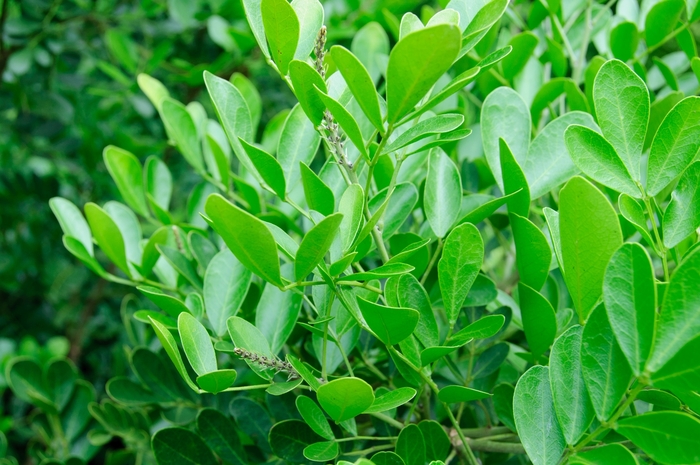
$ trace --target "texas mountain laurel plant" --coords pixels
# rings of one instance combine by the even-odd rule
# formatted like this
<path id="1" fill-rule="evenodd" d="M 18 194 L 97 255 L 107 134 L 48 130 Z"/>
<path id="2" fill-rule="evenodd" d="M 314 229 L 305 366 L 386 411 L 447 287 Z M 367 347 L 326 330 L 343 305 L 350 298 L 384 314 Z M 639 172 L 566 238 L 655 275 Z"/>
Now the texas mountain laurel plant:
<path id="1" fill-rule="evenodd" d="M 133 346 L 127 348 L 133 375 L 111 379 L 106 388 L 109 399 L 96 404 L 90 391 L 83 395 L 96 422 L 87 437 L 94 448 L 119 436 L 142 464 L 156 460 L 160 465 L 334 462 L 383 465 L 510 463 L 575 464 L 700 463 L 700 165 L 700 101 L 696 73 L 700 71 L 691 25 L 700 17 L 698 1 L 608 2 L 574 1 L 525 3 L 452 1 L 440 9 L 398 17 L 383 11 L 391 38 L 378 23 L 367 23 L 346 46 L 327 43 L 323 6 L 315 0 L 243 0 L 248 21 L 264 57 L 300 102 L 259 127 L 264 92 L 239 73 L 227 79 L 204 72 L 210 103 L 179 103 L 157 79 L 141 74 L 137 82 L 159 112 L 170 141 L 201 178 L 182 208 L 170 210 L 174 182 L 165 161 L 152 154 L 145 161 L 113 145 L 104 149 L 104 160 L 124 202 L 88 203 L 83 213 L 66 199 L 54 198 L 50 204 L 64 231 L 64 247 L 102 278 L 134 287 L 142 300 L 129 297 L 122 312 Z M 7 371 L 13 389 L 60 421 L 71 394 L 59 380 L 74 380 L 70 366 L 51 364 L 45 377 L 36 363 L 19 358 Z"/>

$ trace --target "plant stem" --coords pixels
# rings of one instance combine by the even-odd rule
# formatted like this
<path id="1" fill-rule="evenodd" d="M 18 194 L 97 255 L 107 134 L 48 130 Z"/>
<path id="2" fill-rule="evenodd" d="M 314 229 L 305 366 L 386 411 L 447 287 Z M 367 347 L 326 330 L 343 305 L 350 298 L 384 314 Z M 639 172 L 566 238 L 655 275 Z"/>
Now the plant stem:
<path id="1" fill-rule="evenodd" d="M 355 436 L 351 437 L 339 439 L 335 439 L 334 442 L 340 443 L 341 442 L 348 442 L 358 440 L 382 441 L 392 441 L 397 439 L 397 436 L 382 437 L 366 436 Z"/>
<path id="2" fill-rule="evenodd" d="M 366 449 L 344 453 L 344 455 L 349 456 L 357 456 L 355 455 L 363 456 L 371 454 L 374 452 L 395 448 L 393 444 L 387 444 L 376 446 Z"/>
<path id="3" fill-rule="evenodd" d="M 402 429 L 404 426 L 402 423 L 382 413 L 370 413 L 370 415 L 398 429 Z"/>

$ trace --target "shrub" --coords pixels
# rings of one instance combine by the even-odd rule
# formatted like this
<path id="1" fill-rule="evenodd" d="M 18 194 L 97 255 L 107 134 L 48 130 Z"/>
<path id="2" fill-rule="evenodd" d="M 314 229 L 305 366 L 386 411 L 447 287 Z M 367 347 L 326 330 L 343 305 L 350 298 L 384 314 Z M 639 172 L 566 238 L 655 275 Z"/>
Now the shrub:
<path id="1" fill-rule="evenodd" d="M 241 73 L 225 79 L 205 71 L 204 80 L 217 120 L 198 102 L 182 104 L 155 78 L 142 73 L 137 83 L 160 113 L 168 138 L 202 181 L 192 189 L 183 210 L 170 209 L 174 181 L 166 162 L 154 155 L 144 161 L 115 145 L 104 148 L 104 161 L 125 203 L 85 204 L 84 213 L 64 198 L 51 199 L 51 207 L 63 229 L 65 248 L 103 279 L 135 287 L 151 306 L 123 307 L 132 346 L 127 349 L 133 376 L 112 378 L 105 387 L 110 399 L 88 405 L 98 425 L 85 435 L 94 448 L 118 436 L 138 462 L 152 457 L 160 464 L 264 463 L 268 461 L 384 464 L 497 463 L 526 455 L 534 464 L 581 463 L 637 463 L 636 455 L 667 465 L 699 462 L 700 256 L 696 233 L 700 222 L 700 98 L 693 96 L 698 81 L 685 64 L 699 70 L 689 25 L 700 16 L 698 7 L 668 0 L 647 10 L 643 42 L 633 21 L 620 22 L 608 33 L 611 7 L 591 3 L 514 5 L 494 0 L 475 11 L 468 3 L 452 2 L 440 12 L 423 9 L 423 21 L 409 12 L 399 19 L 383 11 L 396 45 L 377 22 L 364 25 L 349 44 L 328 46 L 322 5 L 314 1 L 243 1 L 249 24 L 265 59 L 300 102 L 259 127 L 263 94 Z M 18 397 L 34 404 L 56 423 L 65 417 L 75 375 L 67 362 L 36 363 L 22 358 L 10 362 L 7 379 Z M 677 41 L 677 70 L 652 53 Z M 621 19 L 636 14 L 630 2 L 622 2 L 614 13 Z M 73 451 L 63 442 L 51 448 L 64 461 Z"/>

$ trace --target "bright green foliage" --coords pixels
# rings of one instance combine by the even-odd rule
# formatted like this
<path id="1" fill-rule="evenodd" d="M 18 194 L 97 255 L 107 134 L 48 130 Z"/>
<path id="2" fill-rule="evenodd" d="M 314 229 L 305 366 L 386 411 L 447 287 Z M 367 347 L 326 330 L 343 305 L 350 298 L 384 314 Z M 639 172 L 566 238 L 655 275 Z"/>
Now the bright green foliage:
<path id="1" fill-rule="evenodd" d="M 600 191 L 589 182 L 579 177 L 575 177 L 563 187 L 560 196 L 560 207 L 559 228 L 561 240 L 561 252 L 567 285 L 581 322 L 585 321 L 602 294 L 604 273 L 609 260 L 622 242 L 622 236 L 618 219 L 610 203 Z"/>
<path id="2" fill-rule="evenodd" d="M 416 465 L 454 463 L 699 463 L 699 272 L 700 181 L 696 25 L 700 10 L 695 1 L 542 2 L 536 1 L 347 3 L 310 0 L 247 0 L 206 3 L 175 1 L 130 7 L 104 25 L 106 53 L 87 53 L 95 63 L 75 71 L 82 76 L 104 73 L 121 87 L 94 85 L 62 100 L 73 102 L 100 96 L 98 122 L 113 121 L 133 105 L 147 121 L 119 120 L 115 130 L 105 122 L 103 164 L 96 172 L 113 183 L 64 185 L 72 169 L 60 161 L 42 176 L 55 178 L 65 198 L 47 195 L 66 248 L 101 279 L 94 293 L 72 298 L 86 308 L 40 305 L 43 317 L 21 328 L 45 338 L 49 324 L 80 318 L 60 350 L 0 343 L 0 367 L 15 398 L 0 409 L 0 462 L 79 465 L 87 462 L 163 464 L 354 463 L 361 465 Z M 34 104 L 21 66 L 47 67 L 60 49 L 53 26 L 69 28 L 77 20 L 59 6 L 35 40 L 21 41 L 25 12 L 11 1 L 3 19 L 3 78 L 21 105 L 2 109 L 17 125 Z M 55 262 L 41 275 L 20 271 L 39 283 L 51 272 L 55 295 L 89 274 L 82 267 L 63 274 Z M 189 58 L 159 63 L 188 42 L 208 61 L 212 45 L 227 51 L 208 65 Z M 3 288 L 7 287 L 5 249 L 22 249 L 23 231 L 19 226 L 1 235 Z M 24 127 L 50 147 L 58 130 L 33 119 Z M 85 330 L 119 346 L 97 350 L 82 346 Z M 81 379 L 68 354 L 105 390 L 107 398 Z M 178 42 L 164 45 L 148 31 L 174 31 L 178 26 Z M 17 462 L 3 456 L 14 453 L 21 439 L 33 444 Z M 24 181 L 42 171 L 43 161 L 26 162 Z M 13 203 L 15 225 L 33 216 Z M 1 195 L 21 179 L 3 174 Z M 46 107 L 60 106 L 61 99 L 45 92 Z M 167 10 L 168 26 L 149 24 Z M 130 287 L 140 291 L 114 303 Z M 124 201 L 87 202 L 115 196 Z M 62 63 L 55 74 L 76 68 Z"/>

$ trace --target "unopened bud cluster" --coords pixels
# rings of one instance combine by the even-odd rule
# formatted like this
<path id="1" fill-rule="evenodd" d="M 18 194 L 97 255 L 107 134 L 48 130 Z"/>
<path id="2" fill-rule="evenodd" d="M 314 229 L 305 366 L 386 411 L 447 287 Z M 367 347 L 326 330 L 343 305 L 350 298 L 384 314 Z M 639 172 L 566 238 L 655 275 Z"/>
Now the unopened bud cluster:
<path id="1" fill-rule="evenodd" d="M 300 377 L 298 373 L 289 362 L 284 361 L 274 358 L 269 358 L 241 348 L 235 348 L 233 353 L 241 358 L 266 368 L 272 369 L 276 372 L 287 372 L 289 375 L 289 379 L 296 379 Z"/>
<path id="2" fill-rule="evenodd" d="M 325 51 L 326 39 L 327 39 L 326 32 L 326 26 L 322 26 L 317 36 L 315 44 L 314 53 L 316 57 L 315 64 L 317 71 L 321 76 L 325 81 L 326 73 L 324 64 L 326 49 Z"/>

